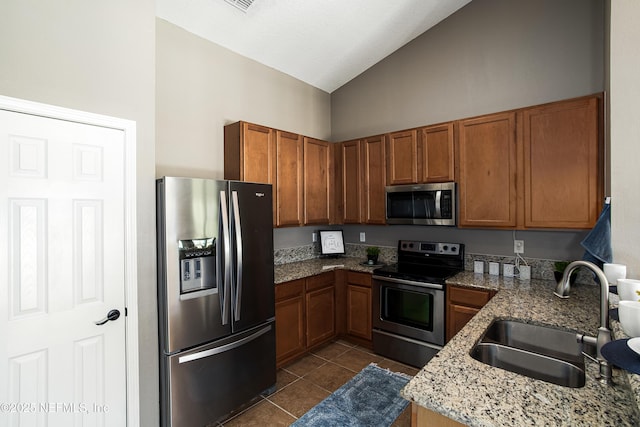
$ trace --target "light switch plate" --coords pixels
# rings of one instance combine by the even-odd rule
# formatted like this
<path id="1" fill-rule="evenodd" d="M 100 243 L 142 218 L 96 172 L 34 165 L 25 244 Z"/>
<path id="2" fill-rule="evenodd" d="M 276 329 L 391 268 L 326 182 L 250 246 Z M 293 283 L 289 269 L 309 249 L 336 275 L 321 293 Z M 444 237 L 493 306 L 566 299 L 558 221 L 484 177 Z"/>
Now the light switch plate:
<path id="1" fill-rule="evenodd" d="M 519 278 L 522 280 L 529 280 L 531 277 L 531 267 L 529 266 L 520 266 L 519 269 Z"/>
<path id="2" fill-rule="evenodd" d="M 500 267 L 499 269 L 500 264 L 496 262 L 490 262 L 489 265 L 489 274 L 492 275 L 499 275 L 499 273 Z"/>
<path id="3" fill-rule="evenodd" d="M 366 242 L 366 239 L 365 232 L 360 232 L 359 238 L 360 242 Z"/>
<path id="4" fill-rule="evenodd" d="M 514 240 L 514 253 L 519 254 L 525 253 L 524 252 L 524 240 Z"/>

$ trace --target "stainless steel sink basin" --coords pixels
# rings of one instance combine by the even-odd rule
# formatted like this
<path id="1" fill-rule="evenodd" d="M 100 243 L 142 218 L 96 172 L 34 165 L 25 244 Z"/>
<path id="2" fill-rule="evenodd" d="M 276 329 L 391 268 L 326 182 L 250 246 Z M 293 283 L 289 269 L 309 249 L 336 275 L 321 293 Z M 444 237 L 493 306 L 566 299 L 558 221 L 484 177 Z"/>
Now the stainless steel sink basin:
<path id="1" fill-rule="evenodd" d="M 584 344 L 578 343 L 574 332 L 560 330 L 545 326 L 535 325 L 513 320 L 498 320 L 493 321 L 488 327 L 480 340 L 471 351 L 471 355 L 474 359 L 492 366 L 537 379 L 563 386 L 575 388 L 583 387 L 585 383 L 585 372 L 584 357 L 582 353 Z"/>

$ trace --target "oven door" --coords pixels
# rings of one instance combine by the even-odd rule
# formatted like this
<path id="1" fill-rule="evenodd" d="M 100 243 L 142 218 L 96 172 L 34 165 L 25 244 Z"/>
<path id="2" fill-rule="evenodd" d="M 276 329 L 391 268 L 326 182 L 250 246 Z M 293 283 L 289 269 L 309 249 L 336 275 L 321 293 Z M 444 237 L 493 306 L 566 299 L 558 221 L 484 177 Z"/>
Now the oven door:
<path id="1" fill-rule="evenodd" d="M 373 294 L 372 326 L 374 330 L 378 330 L 423 342 L 443 346 L 445 339 L 445 291 L 442 285 L 425 283 L 379 276 L 374 276 L 372 284 Z"/>

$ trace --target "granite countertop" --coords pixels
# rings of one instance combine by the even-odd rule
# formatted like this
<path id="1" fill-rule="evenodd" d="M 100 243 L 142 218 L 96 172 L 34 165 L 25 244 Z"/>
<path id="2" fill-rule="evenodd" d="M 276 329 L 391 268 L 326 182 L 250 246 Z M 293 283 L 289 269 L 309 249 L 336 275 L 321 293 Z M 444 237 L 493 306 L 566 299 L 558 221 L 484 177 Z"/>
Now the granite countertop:
<path id="1" fill-rule="evenodd" d="M 533 379 L 490 366 L 475 360 L 468 353 L 494 318 L 523 319 L 531 323 L 545 324 L 595 336 L 599 323 L 599 286 L 577 285 L 572 287 L 569 299 L 559 299 L 553 295 L 555 282 L 542 280 L 520 281 L 516 279 L 463 272 L 448 280 L 447 284 L 498 290 L 494 297 L 408 384 L 402 391 L 403 397 L 433 411 L 470 426 L 514 426 L 531 425 L 580 426 L 637 426 L 640 422 L 640 397 L 639 376 L 614 368 L 615 387 L 603 386 L 595 378 L 599 367 L 594 363 L 586 361 L 587 381 L 583 388 L 569 388 Z M 625 338 L 617 322 L 611 322 L 615 337 Z M 617 298 L 612 298 L 612 302 L 617 303 Z"/>
<path id="2" fill-rule="evenodd" d="M 380 265 L 373 266 L 363 265 L 361 263 L 366 262 L 366 259 L 351 257 L 343 257 L 341 258 L 322 258 L 312 259 L 279 265 L 275 265 L 274 276 L 274 280 L 275 284 L 308 277 L 339 268 L 368 273 L 370 273 L 376 268 L 380 267 Z"/>

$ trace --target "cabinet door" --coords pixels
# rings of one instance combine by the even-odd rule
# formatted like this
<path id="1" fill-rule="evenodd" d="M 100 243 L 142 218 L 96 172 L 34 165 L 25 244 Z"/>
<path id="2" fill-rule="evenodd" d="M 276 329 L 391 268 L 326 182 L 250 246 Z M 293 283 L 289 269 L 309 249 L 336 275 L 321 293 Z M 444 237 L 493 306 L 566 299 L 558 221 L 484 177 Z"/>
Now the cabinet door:
<path id="1" fill-rule="evenodd" d="M 371 288 L 351 284 L 347 284 L 347 334 L 368 340 L 372 340 L 371 313 Z"/>
<path id="2" fill-rule="evenodd" d="M 364 185 L 362 189 L 363 198 L 361 219 L 363 223 L 372 224 L 386 224 L 385 196 L 386 174 L 385 135 L 374 136 L 363 140 L 362 145 L 362 155 L 363 181 Z"/>
<path id="3" fill-rule="evenodd" d="M 387 153 L 388 159 L 388 185 L 409 184 L 413 184 L 418 182 L 418 172 L 417 168 L 418 160 L 418 139 L 416 130 L 407 130 L 398 132 L 390 133 L 388 137 L 388 149 Z"/>
<path id="4" fill-rule="evenodd" d="M 336 336 L 335 313 L 335 283 L 333 271 L 306 279 L 306 337 L 307 347 L 310 348 L 331 339 Z"/>
<path id="5" fill-rule="evenodd" d="M 361 223 L 360 211 L 361 197 L 361 159 L 360 140 L 355 140 L 341 143 L 342 161 L 342 203 L 343 223 L 347 224 L 352 223 Z"/>
<path id="6" fill-rule="evenodd" d="M 271 184 L 275 183 L 275 155 L 274 146 L 275 142 L 274 129 L 246 122 L 237 122 L 224 127 L 224 141 L 225 151 L 224 178 L 228 179 Z"/>
<path id="7" fill-rule="evenodd" d="M 458 143 L 459 163 L 459 225 L 474 227 L 515 227 L 517 222 L 516 213 L 516 157 L 515 112 L 496 114 L 460 121 L 459 126 L 460 130 Z"/>
<path id="8" fill-rule="evenodd" d="M 447 338 L 448 341 L 463 328 L 481 309 L 453 304 L 448 307 Z"/>
<path id="9" fill-rule="evenodd" d="M 276 361 L 279 366 L 287 362 L 304 353 L 306 349 L 304 322 L 304 308 L 305 304 L 304 295 L 304 280 L 297 280 L 276 285 L 275 290 L 276 297 L 275 310 L 276 336 Z"/>
<path id="10" fill-rule="evenodd" d="M 447 341 L 463 328 L 470 319 L 478 313 L 483 306 L 490 300 L 495 293 L 494 291 L 479 289 L 472 289 L 454 286 L 447 287 L 447 316 L 446 329 Z"/>
<path id="11" fill-rule="evenodd" d="M 445 182 L 454 181 L 455 177 L 454 138 L 454 127 L 453 123 L 447 123 L 445 124 L 426 127 L 420 130 L 419 146 L 420 160 L 419 164 L 421 173 L 420 178 L 420 182 Z"/>
<path id="12" fill-rule="evenodd" d="M 600 109 L 598 96 L 576 100 L 564 101 L 527 109 L 523 111 L 524 133 L 525 220 L 525 227 L 564 228 L 592 228 L 597 220 L 603 199 L 602 178 Z"/>
<path id="13" fill-rule="evenodd" d="M 303 173 L 302 171 L 303 165 L 303 150 L 302 137 L 299 135 L 276 130 L 276 226 L 302 226 Z"/>
<path id="14" fill-rule="evenodd" d="M 305 352 L 304 319 L 304 299 L 300 296 L 275 303 L 276 337 L 276 360 L 279 365 L 284 362 L 288 361 Z"/>
<path id="15" fill-rule="evenodd" d="M 308 225 L 311 224 L 328 224 L 330 220 L 331 196 L 330 186 L 331 180 L 332 166 L 330 146 L 328 142 L 305 137 L 303 154 L 304 160 L 304 223 Z"/>
<path id="16" fill-rule="evenodd" d="M 371 293 L 371 274 L 365 273 L 361 273 L 349 271 L 346 275 L 346 333 L 349 335 L 371 341 L 372 337 L 372 319 L 371 312 L 372 308 Z"/>

